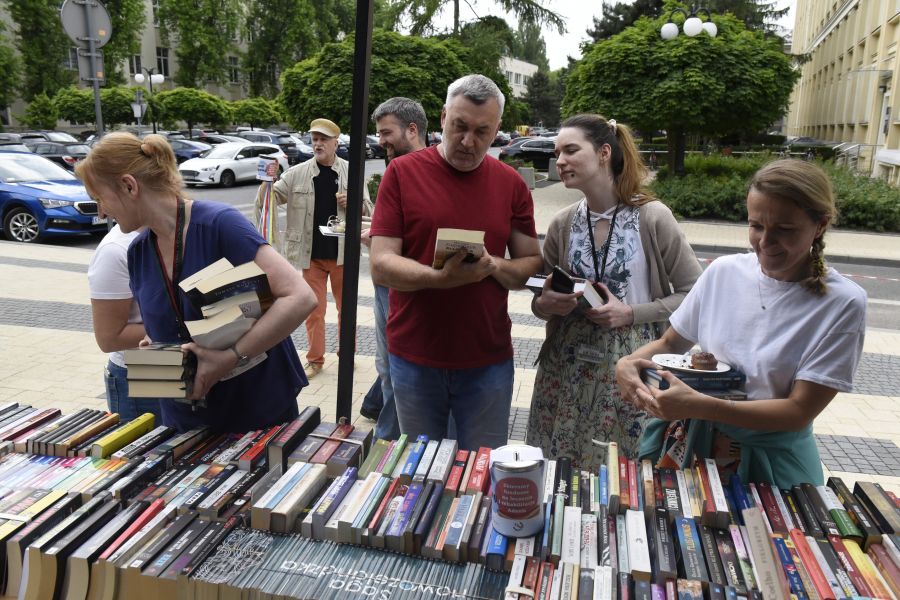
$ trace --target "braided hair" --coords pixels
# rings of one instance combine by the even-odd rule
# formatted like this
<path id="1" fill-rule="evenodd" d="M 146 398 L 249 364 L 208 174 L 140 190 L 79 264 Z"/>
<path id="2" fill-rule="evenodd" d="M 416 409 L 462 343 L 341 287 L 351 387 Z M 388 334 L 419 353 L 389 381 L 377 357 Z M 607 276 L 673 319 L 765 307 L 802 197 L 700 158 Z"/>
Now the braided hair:
<path id="1" fill-rule="evenodd" d="M 752 178 L 750 188 L 770 197 L 792 203 L 805 212 L 816 223 L 825 222 L 826 224 L 819 236 L 814 239 L 809 254 L 811 274 L 800 282 L 808 289 L 820 297 L 827 293 L 827 268 L 824 256 L 824 233 L 837 216 L 837 212 L 830 178 L 822 169 L 813 163 L 794 159 L 784 159 L 771 162 L 763 166 Z"/>

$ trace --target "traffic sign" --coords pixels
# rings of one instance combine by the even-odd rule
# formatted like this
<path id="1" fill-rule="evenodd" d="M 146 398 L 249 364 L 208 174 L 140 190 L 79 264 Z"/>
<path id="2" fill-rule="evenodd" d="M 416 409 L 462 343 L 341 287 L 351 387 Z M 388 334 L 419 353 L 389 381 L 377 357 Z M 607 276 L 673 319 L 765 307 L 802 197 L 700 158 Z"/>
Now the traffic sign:
<path id="1" fill-rule="evenodd" d="M 109 14 L 104 5 L 97 0 L 64 0 L 60 9 L 60 15 L 63 27 L 70 38 L 78 45 L 85 48 L 89 46 L 90 37 L 94 40 L 96 49 L 104 46 L 110 39 L 112 32 L 112 26 Z M 91 14 L 89 19 L 88 10 Z"/>

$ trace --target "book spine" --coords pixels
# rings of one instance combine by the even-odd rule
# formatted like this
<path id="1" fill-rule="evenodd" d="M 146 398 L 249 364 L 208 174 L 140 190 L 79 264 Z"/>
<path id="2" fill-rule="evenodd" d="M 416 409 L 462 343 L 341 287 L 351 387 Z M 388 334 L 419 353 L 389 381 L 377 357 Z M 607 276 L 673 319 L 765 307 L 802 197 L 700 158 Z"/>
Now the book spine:
<path id="1" fill-rule="evenodd" d="M 816 487 L 810 483 L 802 483 L 800 486 L 803 492 L 805 493 L 814 512 L 815 517 L 819 524 L 825 537 L 832 535 L 841 535 Z"/>
<path id="2" fill-rule="evenodd" d="M 405 462 L 400 475 L 406 485 L 410 483 L 416 473 L 419 464 L 425 453 L 429 440 L 427 435 L 420 434 L 416 439 L 412 446 L 410 453 Z"/>
<path id="3" fill-rule="evenodd" d="M 847 511 L 840 502 L 833 490 L 827 486 L 816 486 L 819 493 L 826 508 L 834 521 L 841 536 L 842 537 L 852 539 L 856 541 L 862 541 L 863 537 L 862 531 L 857 527 L 851 519 Z"/>
<path id="4" fill-rule="evenodd" d="M 489 471 L 490 455 L 491 449 L 486 447 L 482 447 L 478 449 L 470 478 L 466 488 L 466 493 L 471 493 L 480 492 L 486 494 L 490 485 L 490 475 Z"/>
<path id="5" fill-rule="evenodd" d="M 458 450 L 455 457 L 452 467 L 448 475 L 444 489 L 444 493 L 455 495 L 458 494 L 462 478 L 467 463 L 469 451 L 465 450 Z"/>
<path id="6" fill-rule="evenodd" d="M 835 495 L 846 510 L 848 515 L 861 532 L 862 538 L 863 549 L 868 550 L 869 546 L 874 543 L 880 543 L 882 538 L 881 532 L 877 527 L 869 514 L 857 500 L 840 477 L 830 477 L 827 482 L 828 487 L 832 489 Z"/>
<path id="7" fill-rule="evenodd" d="M 851 581 L 859 596 L 873 597 L 873 592 L 866 581 L 841 538 L 836 535 L 828 535 L 828 541 L 838 558 L 843 569 Z"/>
<path id="8" fill-rule="evenodd" d="M 798 529 L 795 528 L 790 531 L 790 538 L 808 574 L 809 578 L 816 593 L 822 600 L 835 600 L 835 597 L 829 584 L 803 533 Z"/>

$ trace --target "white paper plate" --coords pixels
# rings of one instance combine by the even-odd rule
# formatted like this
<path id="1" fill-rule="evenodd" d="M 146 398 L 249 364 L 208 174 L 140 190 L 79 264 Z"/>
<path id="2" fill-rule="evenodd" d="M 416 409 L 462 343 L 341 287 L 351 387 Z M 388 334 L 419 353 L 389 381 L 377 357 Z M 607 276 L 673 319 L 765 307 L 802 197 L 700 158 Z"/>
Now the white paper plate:
<path id="1" fill-rule="evenodd" d="M 687 372 L 704 373 L 722 373 L 730 370 L 731 366 L 721 361 L 718 362 L 716 369 L 712 370 L 692 369 L 690 355 L 672 354 L 657 354 L 652 357 L 652 361 L 659 365 L 669 369 Z"/>

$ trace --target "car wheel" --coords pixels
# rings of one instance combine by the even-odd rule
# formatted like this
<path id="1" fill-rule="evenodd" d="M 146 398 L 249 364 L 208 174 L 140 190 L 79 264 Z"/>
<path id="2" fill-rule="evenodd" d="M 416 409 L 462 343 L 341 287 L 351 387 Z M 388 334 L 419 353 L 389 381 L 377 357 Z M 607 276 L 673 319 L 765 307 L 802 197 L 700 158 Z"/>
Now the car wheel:
<path id="1" fill-rule="evenodd" d="M 235 183 L 235 176 L 233 172 L 229 170 L 222 171 L 220 178 L 220 184 L 224 187 L 232 187 Z"/>
<path id="2" fill-rule="evenodd" d="M 372 148 L 367 146 L 366 151 L 366 155 L 367 159 L 370 159 L 375 158 L 375 154 Z"/>
<path id="3" fill-rule="evenodd" d="M 35 242 L 39 237 L 40 233 L 37 219 L 26 209 L 22 207 L 18 207 L 9 211 L 6 216 L 3 223 L 3 230 L 7 238 L 12 241 L 27 243 Z"/>

